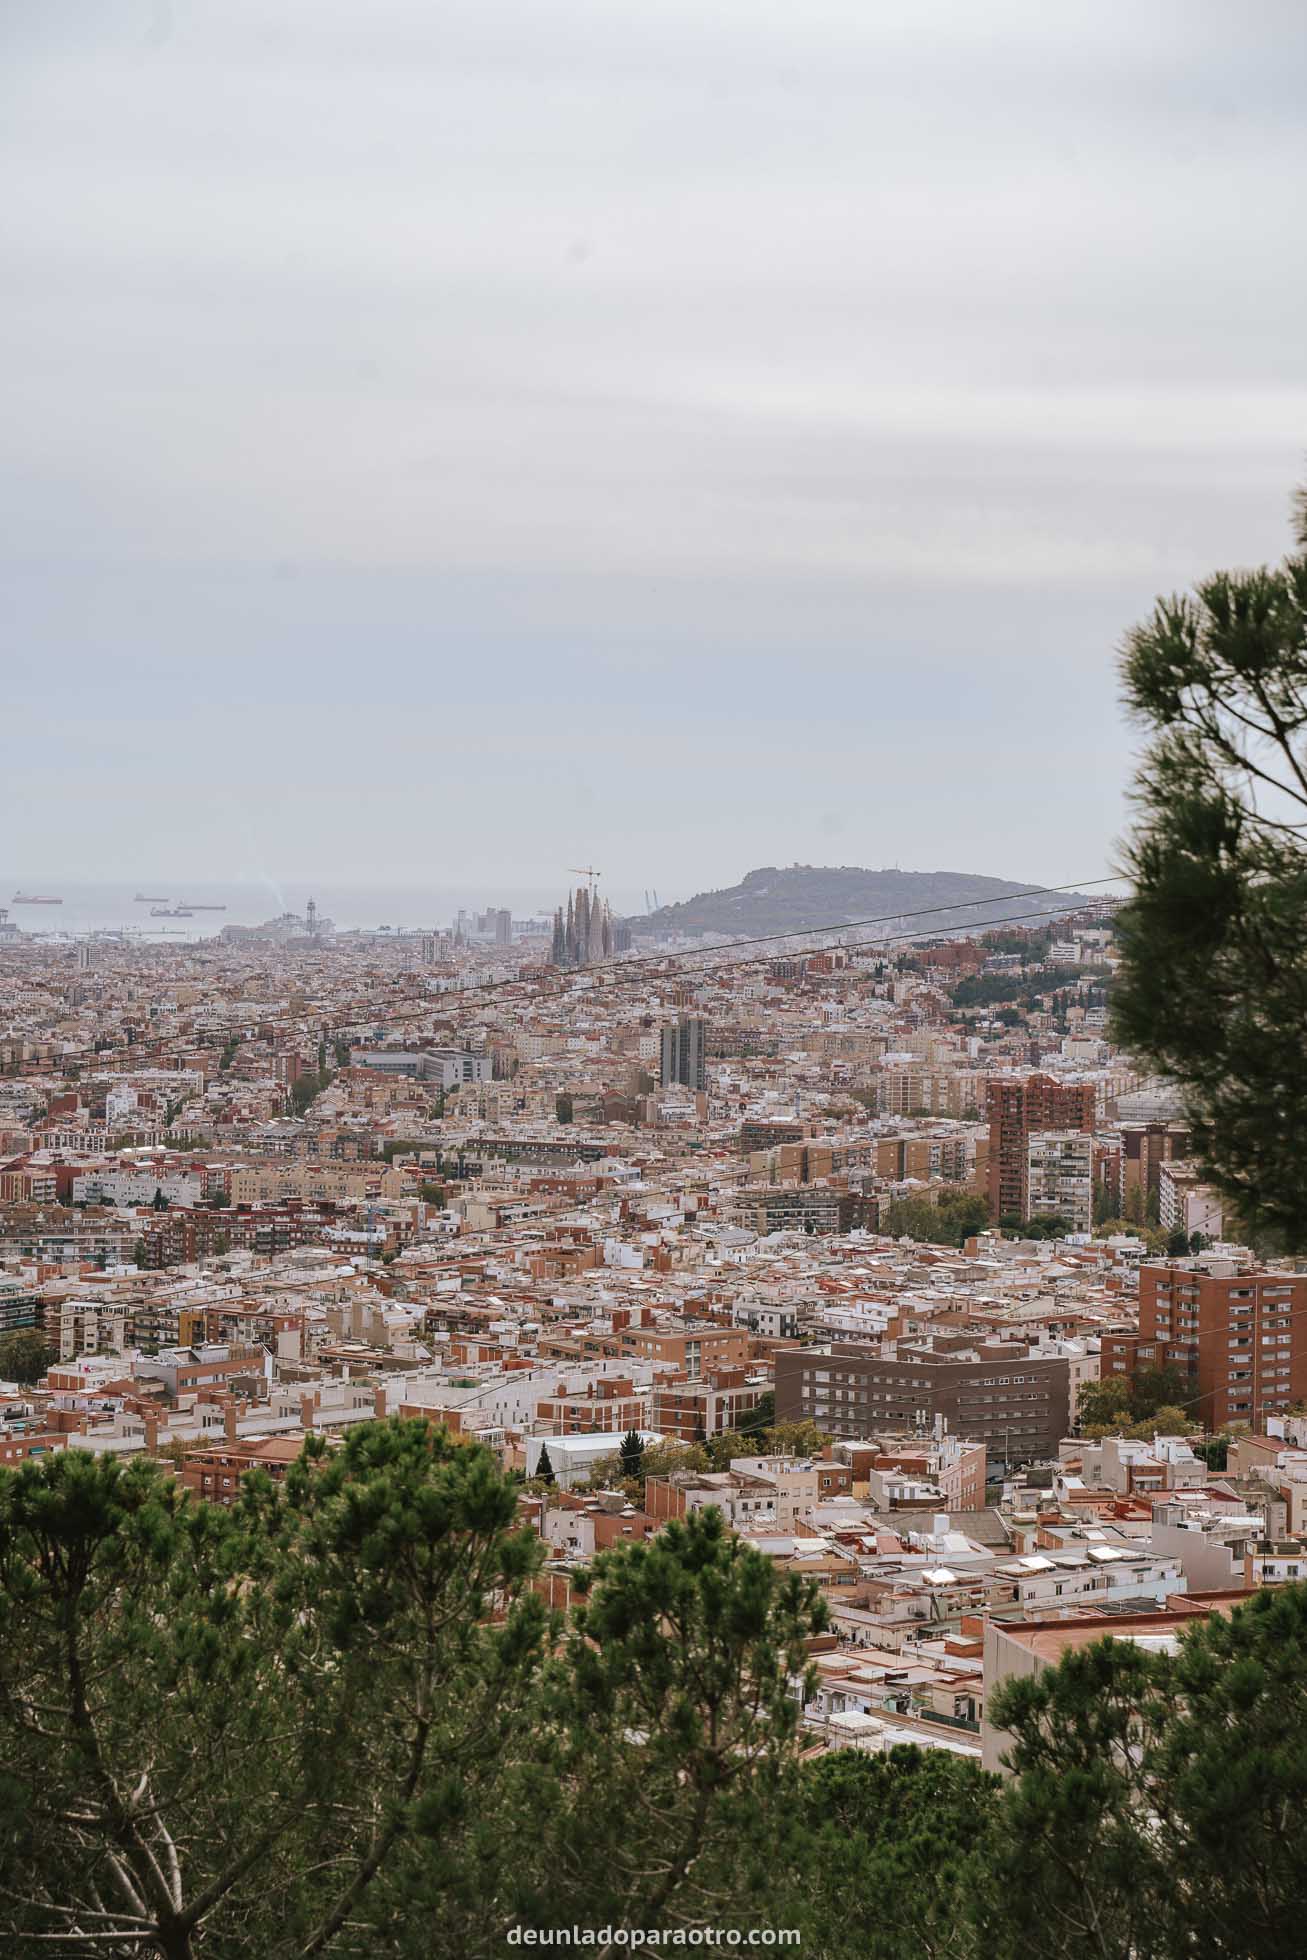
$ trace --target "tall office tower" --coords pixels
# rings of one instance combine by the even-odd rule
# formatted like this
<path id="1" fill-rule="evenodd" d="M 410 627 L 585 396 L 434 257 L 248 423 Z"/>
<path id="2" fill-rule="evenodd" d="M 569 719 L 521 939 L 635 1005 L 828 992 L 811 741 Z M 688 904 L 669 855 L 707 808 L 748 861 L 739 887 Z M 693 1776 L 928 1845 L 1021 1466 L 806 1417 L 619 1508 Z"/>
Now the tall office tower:
<path id="1" fill-rule="evenodd" d="M 495 941 L 498 946 L 507 946 L 511 944 L 512 936 L 512 917 L 511 910 L 505 909 L 498 909 L 494 914 Z"/>
<path id="2" fill-rule="evenodd" d="M 1043 1073 L 1024 1078 L 1000 1078 L 987 1085 L 987 1111 L 990 1127 L 988 1167 L 989 1195 L 994 1221 L 1013 1214 L 1024 1219 L 1029 1215 L 1029 1137 L 1037 1132 L 1093 1131 L 1095 1123 L 1095 1093 L 1092 1084 L 1061 1084 Z"/>
<path id="3" fill-rule="evenodd" d="M 661 1083 L 664 1087 L 679 1084 L 698 1091 L 706 1088 L 706 1029 L 704 1019 L 697 1017 L 683 1017 L 661 1030 Z"/>
<path id="4" fill-rule="evenodd" d="M 420 954 L 422 965 L 434 965 L 437 957 L 437 940 L 434 932 L 422 935 L 420 946 Z"/>

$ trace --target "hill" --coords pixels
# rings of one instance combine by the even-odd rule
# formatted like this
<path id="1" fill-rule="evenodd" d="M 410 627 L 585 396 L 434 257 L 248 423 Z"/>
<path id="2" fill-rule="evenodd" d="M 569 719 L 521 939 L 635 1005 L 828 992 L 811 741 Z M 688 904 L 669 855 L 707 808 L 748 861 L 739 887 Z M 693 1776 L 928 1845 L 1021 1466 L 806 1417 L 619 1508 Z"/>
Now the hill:
<path id="1" fill-rule="evenodd" d="M 920 932 L 963 930 L 1056 908 L 1072 911 L 1085 902 L 1083 894 L 1049 895 L 1047 899 L 1012 899 L 1013 894 L 1030 890 L 1038 881 L 1015 881 L 950 871 L 929 872 L 793 865 L 753 869 L 734 887 L 708 892 L 627 921 L 636 936 L 660 936 L 673 932 L 754 937 L 804 931 L 870 919 L 898 920 L 935 909 L 926 917 L 909 921 Z"/>

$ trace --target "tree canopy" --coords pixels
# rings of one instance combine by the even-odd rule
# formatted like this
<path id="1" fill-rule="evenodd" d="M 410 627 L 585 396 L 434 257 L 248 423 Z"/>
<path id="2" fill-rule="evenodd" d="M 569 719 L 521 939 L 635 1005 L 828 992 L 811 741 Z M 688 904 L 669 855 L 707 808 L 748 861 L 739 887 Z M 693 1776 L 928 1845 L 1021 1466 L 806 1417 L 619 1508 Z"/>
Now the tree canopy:
<path id="1" fill-rule="evenodd" d="M 362 1425 L 332 1457 L 308 1447 L 278 1490 L 262 1472 L 249 1477 L 231 1510 L 191 1502 L 159 1467 L 60 1451 L 0 1477 L 0 1722 L 5 1770 L 0 1789 L 0 1927 L 14 1951 L 52 1951 L 93 1929 L 92 1951 L 154 1952 L 174 1960 L 196 1955 L 350 1952 L 385 1923 L 391 1890 L 432 1829 L 455 1838 L 519 1707 L 547 1621 L 528 1584 L 539 1549 L 514 1527 L 515 1497 L 487 1452 L 458 1445 L 421 1422 Z"/>
<path id="2" fill-rule="evenodd" d="M 18 1328 L 0 1335 L 0 1379 L 28 1386 L 40 1380 L 56 1357 L 54 1349 L 39 1329 Z"/>
<path id="3" fill-rule="evenodd" d="M 1260 1590 L 1228 1617 L 1216 1613 L 1187 1632 L 1174 1654 L 1148 1652 L 1133 1642 L 1109 1639 L 1068 1655 L 1058 1668 L 1009 1682 L 991 1705 L 990 1717 L 1013 1736 L 1008 1758 L 1016 1774 L 999 1805 L 987 1849 L 985 1953 L 1029 1960 L 1121 1960 L 1184 1960 L 1199 1954 L 1218 1960 L 1290 1960 L 1301 1952 L 1307 1901 L 1307 1865 L 1289 1819 L 1299 1816 L 1307 1790 L 1307 1587 Z"/>
<path id="4" fill-rule="evenodd" d="M 889 1208 L 885 1229 L 891 1236 L 908 1238 L 916 1242 L 961 1247 L 967 1238 L 985 1230 L 990 1222 L 990 1206 L 986 1197 L 959 1187 L 940 1190 L 938 1204 L 924 1199 L 894 1199 Z"/>
<path id="5" fill-rule="evenodd" d="M 1201 1426 L 1195 1419 L 1192 1408 L 1192 1390 L 1187 1376 L 1170 1367 L 1141 1368 L 1122 1376 L 1109 1375 L 1083 1385 L 1079 1393 L 1078 1412 L 1081 1434 L 1091 1437 L 1112 1433 L 1129 1433 L 1133 1424 L 1149 1437 L 1155 1433 L 1177 1433 L 1170 1425 L 1177 1422 L 1180 1434 Z"/>
<path id="6" fill-rule="evenodd" d="M 1116 916 L 1116 933 L 1123 960 L 1112 999 L 1115 1036 L 1180 1089 L 1205 1173 L 1252 1227 L 1271 1232 L 1291 1251 L 1307 1244 L 1307 1163 L 1300 1143 L 1307 1126 L 1307 685 L 1307 504 L 1299 497 L 1296 552 L 1277 566 L 1212 574 L 1190 594 L 1164 599 L 1126 641 L 1122 662 L 1124 701 L 1151 738 L 1134 786 L 1138 815 L 1125 860 L 1135 894 Z"/>
<path id="7" fill-rule="evenodd" d="M 515 1926 L 792 1927 L 826 1960 L 1195 1960 L 1297 1960 L 1307 1887 L 1296 1827 L 1307 1789 L 1307 1586 L 1267 1589 L 1187 1630 L 1172 1653 L 1108 1637 L 998 1691 L 989 1713 L 1008 1739 L 1008 1782 L 941 1751 L 834 1752 L 814 1761 L 800 1747 L 809 1650 L 827 1615 L 816 1588 L 733 1536 L 713 1508 L 601 1555 L 580 1575 L 570 1621 L 547 1611 L 535 1584 L 542 1546 L 516 1525 L 516 1490 L 487 1451 L 416 1420 L 361 1423 L 335 1452 L 312 1438 L 280 1484 L 253 1470 L 228 1510 L 192 1498 L 159 1466 L 61 1450 L 0 1475 L 0 1941 L 6 1954 L 174 1960 L 425 1960 L 433 1952 L 490 1960 Z"/>

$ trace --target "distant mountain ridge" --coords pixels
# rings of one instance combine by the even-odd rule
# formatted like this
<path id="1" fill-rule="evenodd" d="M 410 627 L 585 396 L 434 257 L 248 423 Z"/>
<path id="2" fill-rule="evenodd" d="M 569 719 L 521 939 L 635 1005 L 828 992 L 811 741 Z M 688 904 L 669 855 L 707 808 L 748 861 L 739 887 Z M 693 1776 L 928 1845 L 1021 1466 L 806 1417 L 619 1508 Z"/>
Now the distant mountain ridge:
<path id="1" fill-rule="evenodd" d="M 737 886 L 704 893 L 627 921 L 636 936 L 719 933 L 750 937 L 815 930 L 870 919 L 908 919 L 912 929 L 925 933 L 973 929 L 982 924 L 1016 922 L 1027 912 L 1073 911 L 1088 901 L 1083 893 L 1052 893 L 1040 898 L 1014 899 L 1012 895 L 1036 889 L 1037 880 L 1016 881 L 951 871 L 907 872 L 901 870 L 793 865 L 785 868 L 764 867 L 749 871 Z"/>

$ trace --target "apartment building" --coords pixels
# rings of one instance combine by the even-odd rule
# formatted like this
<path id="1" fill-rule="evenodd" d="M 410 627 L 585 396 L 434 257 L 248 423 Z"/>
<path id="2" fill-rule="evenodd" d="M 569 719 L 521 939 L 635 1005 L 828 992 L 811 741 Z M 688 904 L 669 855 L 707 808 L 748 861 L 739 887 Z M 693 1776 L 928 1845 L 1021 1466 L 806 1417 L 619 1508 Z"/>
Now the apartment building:
<path id="1" fill-rule="evenodd" d="M 925 1343 L 833 1343 L 823 1348 L 777 1350 L 776 1359 L 776 1413 L 780 1421 L 812 1420 L 836 1437 L 863 1437 L 885 1427 L 931 1427 L 938 1417 L 955 1433 L 984 1442 L 990 1457 L 1016 1463 L 1053 1455 L 1069 1424 L 1069 1364 L 1065 1355 L 1037 1352 L 1016 1341 L 973 1342 L 962 1336 Z"/>
<path id="2" fill-rule="evenodd" d="M 733 1212 L 737 1221 L 764 1235 L 784 1231 L 824 1234 L 845 1233 L 866 1221 L 867 1203 L 859 1194 L 829 1186 L 816 1185 L 776 1186 L 749 1187 L 739 1193 Z"/>
<path id="3" fill-rule="evenodd" d="M 980 1109 L 984 1099 L 984 1085 L 975 1074 L 954 1069 L 923 1067 L 919 1065 L 890 1064 L 876 1073 L 871 1082 L 877 1113 L 884 1115 L 961 1118 Z"/>
<path id="4" fill-rule="evenodd" d="M 1233 1259 L 1202 1253 L 1193 1258 L 1141 1266 L 1139 1282 L 1139 1336 L 1132 1356 L 1114 1357 L 1113 1372 L 1167 1366 L 1181 1369 L 1191 1378 L 1193 1412 L 1213 1430 L 1229 1422 L 1249 1423 L 1256 1431 L 1266 1419 L 1307 1396 L 1307 1276 L 1238 1266 Z"/>
<path id="5" fill-rule="evenodd" d="M 984 1507 L 987 1472 L 986 1446 L 950 1435 L 939 1422 L 935 1434 L 885 1435 L 835 1443 L 832 1454 L 851 1465 L 855 1484 L 867 1484 L 869 1501 L 878 1509 L 933 1507 L 934 1511 L 957 1512 Z"/>
<path id="6" fill-rule="evenodd" d="M 718 1368 L 699 1381 L 660 1381 L 653 1390 L 650 1427 L 664 1436 L 683 1442 L 692 1442 L 738 1429 L 754 1412 L 771 1386 L 769 1374 L 751 1376 L 745 1368 Z"/>
<path id="7" fill-rule="evenodd" d="M 678 1373 L 695 1380 L 726 1367 L 741 1366 L 749 1359 L 752 1342 L 746 1330 L 708 1325 L 693 1325 L 682 1331 L 653 1327 L 626 1326 L 616 1329 L 613 1342 L 619 1353 L 652 1363 L 670 1364 Z"/>
<path id="8" fill-rule="evenodd" d="M 1197 1166 L 1187 1161 L 1167 1161 L 1160 1164 L 1158 1184 L 1159 1225 L 1166 1232 L 1184 1231 L 1187 1235 L 1201 1234 L 1206 1240 L 1220 1240 L 1223 1236 L 1223 1202 L 1218 1192 L 1204 1182 Z"/>
<path id="9" fill-rule="evenodd" d="M 1027 1142 L 1027 1218 L 1058 1217 L 1066 1219 L 1074 1231 L 1082 1233 L 1091 1231 L 1093 1214 L 1093 1135 L 1082 1131 L 1032 1132 Z"/>
<path id="10" fill-rule="evenodd" d="M 1146 1198 L 1160 1196 L 1160 1182 L 1163 1166 L 1187 1159 L 1193 1147 L 1189 1125 L 1185 1121 L 1167 1120 L 1133 1121 L 1126 1119 L 1120 1124 L 1122 1141 L 1120 1201 L 1123 1205 L 1136 1190 Z"/>
<path id="11" fill-rule="evenodd" d="M 552 1395 L 541 1396 L 536 1409 L 536 1422 L 542 1431 L 559 1435 L 573 1435 L 591 1432 L 648 1428 L 648 1391 L 639 1391 L 630 1378 L 614 1377 L 595 1380 L 569 1388 L 561 1381 Z"/>
<path id="12" fill-rule="evenodd" d="M 660 1044 L 660 1081 L 663 1088 L 679 1085 L 698 1091 L 706 1089 L 706 1028 L 704 1020 L 698 1017 L 681 1017 L 677 1022 L 662 1028 Z"/>
<path id="13" fill-rule="evenodd" d="M 1036 1133 L 1077 1131 L 1092 1132 L 1095 1125 L 1095 1093 L 1092 1083 L 1061 1084 L 1048 1075 L 1035 1073 L 1026 1079 L 1002 1077 L 987 1085 L 987 1112 L 990 1128 L 988 1162 L 988 1190 L 994 1219 L 1012 1215 L 1026 1218 L 1029 1214 L 1029 1138 Z"/>

